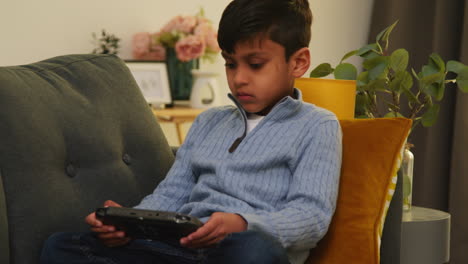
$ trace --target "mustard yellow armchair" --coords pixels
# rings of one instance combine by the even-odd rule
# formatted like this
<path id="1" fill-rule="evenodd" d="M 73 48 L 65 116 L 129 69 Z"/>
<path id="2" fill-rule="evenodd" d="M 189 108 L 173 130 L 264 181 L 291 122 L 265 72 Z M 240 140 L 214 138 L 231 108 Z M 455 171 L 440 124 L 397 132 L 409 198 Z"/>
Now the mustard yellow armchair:
<path id="1" fill-rule="evenodd" d="M 337 208 L 327 234 L 311 252 L 306 264 L 380 264 L 400 264 L 400 239 L 402 216 L 402 178 L 397 173 L 401 162 L 402 150 L 411 126 L 411 120 L 400 118 L 354 119 L 354 114 L 356 86 L 354 81 L 348 81 L 324 79 L 302 78 L 295 81 L 295 86 L 302 91 L 304 101 L 308 102 L 327 109 L 335 113 L 340 121 L 343 133 L 343 158 Z"/>

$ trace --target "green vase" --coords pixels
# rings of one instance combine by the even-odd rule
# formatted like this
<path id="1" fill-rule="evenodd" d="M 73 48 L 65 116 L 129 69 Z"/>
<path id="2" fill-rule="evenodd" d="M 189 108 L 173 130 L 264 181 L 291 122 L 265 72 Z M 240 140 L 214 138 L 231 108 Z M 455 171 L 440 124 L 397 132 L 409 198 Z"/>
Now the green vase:
<path id="1" fill-rule="evenodd" d="M 172 100 L 189 100 L 193 82 L 191 71 L 193 69 L 199 69 L 199 60 L 195 59 L 187 62 L 183 62 L 178 59 L 176 55 L 175 49 L 171 48 L 166 49 L 166 61 L 171 91 Z"/>

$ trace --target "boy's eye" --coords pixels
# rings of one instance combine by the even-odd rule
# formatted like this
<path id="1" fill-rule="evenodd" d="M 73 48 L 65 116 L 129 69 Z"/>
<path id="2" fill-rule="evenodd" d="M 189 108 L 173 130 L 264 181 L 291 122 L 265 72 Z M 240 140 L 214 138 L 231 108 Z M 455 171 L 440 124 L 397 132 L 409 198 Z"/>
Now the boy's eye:
<path id="1" fill-rule="evenodd" d="M 263 65 L 263 63 L 251 63 L 250 66 L 252 69 L 260 69 Z"/>
<path id="2" fill-rule="evenodd" d="M 227 63 L 226 61 L 225 66 L 226 68 L 230 69 L 234 69 L 235 68 L 235 64 L 233 63 Z"/>

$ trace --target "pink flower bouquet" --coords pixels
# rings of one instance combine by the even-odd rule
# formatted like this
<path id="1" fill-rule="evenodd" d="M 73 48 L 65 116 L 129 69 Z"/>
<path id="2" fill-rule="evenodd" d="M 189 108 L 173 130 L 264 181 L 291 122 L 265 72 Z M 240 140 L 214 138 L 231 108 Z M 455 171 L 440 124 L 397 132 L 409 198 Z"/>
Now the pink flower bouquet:
<path id="1" fill-rule="evenodd" d="M 210 21 L 204 17 L 203 10 L 194 16 L 176 16 L 163 26 L 159 32 L 153 33 L 143 32 L 135 34 L 133 38 L 133 58 L 140 60 L 165 60 L 166 62 L 171 89 L 171 95 L 173 100 L 188 100 L 190 96 L 193 77 L 190 70 L 199 68 L 199 58 L 206 59 L 213 61 L 215 57 L 220 51 L 217 40 L 217 32 Z"/>
<path id="2" fill-rule="evenodd" d="M 185 62 L 200 58 L 208 59 L 212 60 L 215 55 L 220 51 L 217 40 L 217 33 L 210 21 L 204 17 L 202 9 L 196 16 L 177 16 L 173 18 L 166 24 L 162 28 L 159 32 L 153 34 L 147 33 L 139 33 L 134 36 L 133 45 L 133 54 L 135 59 L 153 59 L 164 54 L 160 51 L 163 49 L 175 49 L 176 55 L 180 61 Z"/>

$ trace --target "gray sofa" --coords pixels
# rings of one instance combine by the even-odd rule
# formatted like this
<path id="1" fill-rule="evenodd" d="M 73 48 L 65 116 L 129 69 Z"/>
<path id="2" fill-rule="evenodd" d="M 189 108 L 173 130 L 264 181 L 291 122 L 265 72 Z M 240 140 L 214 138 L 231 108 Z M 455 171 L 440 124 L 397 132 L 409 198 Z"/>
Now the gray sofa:
<path id="1" fill-rule="evenodd" d="M 168 171 L 174 159 L 174 155 L 153 115 L 124 62 L 112 55 L 67 55 L 24 66 L 0 67 L 0 263 L 25 264 L 37 263 L 43 241 L 53 232 L 87 230 L 83 218 L 109 198 L 127 206 L 133 206 L 154 189 Z M 401 186 L 397 186 L 397 197 L 393 201 L 385 224 L 381 263 L 399 263 L 399 253 L 401 218 Z"/>

